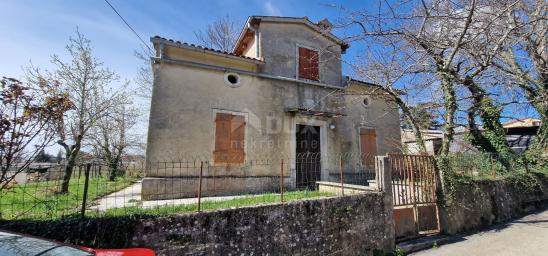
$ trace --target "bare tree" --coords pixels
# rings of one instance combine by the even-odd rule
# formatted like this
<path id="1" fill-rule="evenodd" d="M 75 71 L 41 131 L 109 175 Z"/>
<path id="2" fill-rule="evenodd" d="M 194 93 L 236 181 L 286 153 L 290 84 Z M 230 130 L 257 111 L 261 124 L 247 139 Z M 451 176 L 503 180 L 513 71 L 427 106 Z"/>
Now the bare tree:
<path id="1" fill-rule="evenodd" d="M 230 52 L 232 51 L 235 45 L 239 35 L 241 29 L 235 21 L 228 15 L 217 18 L 213 23 L 208 25 L 206 31 L 196 31 L 195 34 L 196 38 L 206 47 L 212 48 L 223 51 Z"/>
<path id="2" fill-rule="evenodd" d="M 134 81 L 137 86 L 137 96 L 148 99 L 152 98 L 152 89 L 154 74 L 152 70 L 151 57 L 151 53 L 148 52 L 148 50 L 143 48 L 139 51 L 134 52 L 135 57 L 142 63 L 138 66 L 137 75 L 134 80 Z"/>
<path id="3" fill-rule="evenodd" d="M 206 47 L 228 52 L 232 52 L 239 35 L 241 29 L 236 22 L 228 15 L 217 18 L 211 25 L 210 23 L 204 31 L 195 31 L 194 33 L 197 40 Z M 152 94 L 153 74 L 150 58 L 153 54 L 147 48 L 143 48 L 134 52 L 134 56 L 142 63 L 138 68 L 136 77 L 134 80 L 138 87 L 138 96 L 145 98 L 151 98 Z"/>
<path id="4" fill-rule="evenodd" d="M 548 6 L 545 0 L 534 0 L 530 1 L 521 1 L 517 7 L 516 15 L 508 19 L 508 25 L 518 28 L 511 35 L 511 42 L 498 57 L 495 61 L 495 65 L 500 72 L 507 78 L 511 79 L 512 83 L 521 91 L 529 103 L 537 112 L 541 119 L 541 126 L 538 131 L 537 142 L 540 149 L 544 149 L 548 148 Z"/>
<path id="5" fill-rule="evenodd" d="M 52 141 L 55 135 L 55 130 L 51 128 L 63 117 L 64 113 L 73 106 L 66 94 L 60 93 L 55 89 L 60 85 L 54 81 L 41 80 L 36 87 L 26 86 L 16 79 L 3 77 L 0 83 L 1 88 L 0 97 L 0 159 L 1 163 L 0 174 L 0 191 L 8 186 L 17 174 L 25 170 L 29 165 Z"/>
<path id="6" fill-rule="evenodd" d="M 78 155 L 91 128 L 117 104 L 126 101 L 117 91 L 110 87 L 112 83 L 119 80 L 119 76 L 104 66 L 102 62 L 93 56 L 90 40 L 85 37 L 77 30 L 75 37 L 71 37 L 66 48 L 71 58 L 70 60 L 62 60 L 58 55 L 53 55 L 51 62 L 56 66 L 56 70 L 42 74 L 37 68 L 28 68 L 28 76 L 31 81 L 41 77 L 50 77 L 62 83 L 59 90 L 67 94 L 74 106 L 60 122 L 57 128 L 57 143 L 65 149 L 65 166 L 63 179 L 60 192 L 64 193 L 68 192 L 69 184 Z"/>
<path id="7" fill-rule="evenodd" d="M 372 47 L 368 56 L 368 67 L 371 71 L 359 72 L 366 73 L 375 80 L 397 86 L 405 91 L 426 92 L 428 97 L 439 91 L 442 99 L 444 120 L 444 136 L 441 153 L 445 155 L 449 153 L 449 146 L 453 138 L 456 125 L 456 114 L 459 109 L 460 102 L 469 102 L 467 124 L 473 138 L 472 142 L 482 150 L 500 154 L 506 154 L 511 152 L 506 143 L 500 119 L 501 107 L 496 105 L 489 92 L 491 83 L 485 81 L 495 58 L 505 46 L 509 37 L 518 27 L 509 25 L 505 20 L 516 15 L 516 7 L 520 1 L 472 1 L 434 1 L 430 2 L 400 1 L 391 4 L 381 1 L 379 11 L 374 13 L 358 12 L 349 14 L 346 25 L 356 25 L 362 32 L 349 39 L 366 41 L 379 47 Z M 484 124 L 480 131 L 475 122 L 477 116 Z M 410 114 L 402 108 L 403 115 Z M 385 75 L 378 80 L 379 73 Z M 461 86 L 467 93 L 461 90 Z"/>
<path id="8" fill-rule="evenodd" d="M 136 123 L 139 113 L 137 109 L 129 107 L 125 104 L 119 104 L 110 110 L 108 114 L 100 118 L 90 133 L 90 141 L 96 154 L 107 162 L 109 169 L 109 179 L 113 180 L 119 175 L 123 158 L 127 152 L 128 148 L 133 146 L 137 146 L 137 140 L 130 132 L 130 131 Z"/>

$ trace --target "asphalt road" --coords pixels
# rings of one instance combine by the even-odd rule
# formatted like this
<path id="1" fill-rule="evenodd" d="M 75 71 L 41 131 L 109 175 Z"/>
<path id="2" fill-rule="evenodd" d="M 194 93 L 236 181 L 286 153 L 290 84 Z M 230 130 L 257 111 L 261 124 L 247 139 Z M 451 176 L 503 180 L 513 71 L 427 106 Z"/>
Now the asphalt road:
<path id="1" fill-rule="evenodd" d="M 504 255 L 540 255 L 544 256 L 548 255 L 548 210 L 535 214 L 529 215 L 523 218 L 505 224 L 499 225 L 486 231 L 477 234 L 461 237 L 460 241 L 412 254 L 419 256 L 442 255 L 446 256 L 457 255 L 495 255 L 499 256 Z"/>

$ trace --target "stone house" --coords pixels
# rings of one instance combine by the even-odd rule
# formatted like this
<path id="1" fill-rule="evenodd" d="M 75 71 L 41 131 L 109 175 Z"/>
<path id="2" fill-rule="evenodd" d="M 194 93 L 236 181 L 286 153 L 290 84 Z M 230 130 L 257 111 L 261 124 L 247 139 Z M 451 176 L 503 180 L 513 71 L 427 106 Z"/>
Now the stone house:
<path id="1" fill-rule="evenodd" d="M 309 186 L 318 180 L 328 181 L 338 179 L 340 154 L 354 155 L 345 158 L 344 173 L 356 173 L 362 161 L 360 154 L 380 155 L 397 150 L 400 144 L 399 115 L 396 106 L 377 94 L 375 85 L 351 79 L 342 74 L 341 56 L 350 46 L 330 32 L 332 26 L 327 19 L 314 24 L 308 18 L 251 16 L 247 21 L 232 52 L 225 52 L 158 37 L 151 38 L 156 54 L 152 59 L 154 77 L 146 157 L 147 165 L 142 194 L 143 199 L 195 197 L 199 168 L 193 158 L 208 162 L 203 171 L 202 195 L 224 195 L 275 191 L 279 183 L 280 159 L 285 159 L 284 182 L 289 189 Z M 302 155 L 314 155 L 314 164 L 303 167 L 297 162 Z M 270 164 L 254 164 L 268 159 Z"/>

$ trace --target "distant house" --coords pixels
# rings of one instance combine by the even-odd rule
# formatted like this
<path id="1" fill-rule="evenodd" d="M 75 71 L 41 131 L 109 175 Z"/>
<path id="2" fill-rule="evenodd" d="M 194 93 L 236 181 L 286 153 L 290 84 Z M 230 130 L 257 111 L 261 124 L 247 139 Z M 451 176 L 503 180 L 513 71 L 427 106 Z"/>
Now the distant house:
<path id="1" fill-rule="evenodd" d="M 196 195 L 197 174 L 195 170 L 185 171 L 171 168 L 166 170 L 161 163 L 196 157 L 207 160 L 210 172 L 216 175 L 239 173 L 212 190 L 204 180 L 204 195 L 232 194 L 271 191 L 279 174 L 279 169 L 256 166 L 246 167 L 251 160 L 286 158 L 289 162 L 287 188 L 305 187 L 317 180 L 329 180 L 338 177 L 339 162 L 333 157 L 343 153 L 379 155 L 397 150 L 395 142 L 400 142 L 398 107 L 379 96 L 366 94 L 375 90 L 375 85 L 351 79 L 342 74 L 341 56 L 350 46 L 330 32 L 332 25 L 326 20 L 315 23 L 307 18 L 252 16 L 245 23 L 235 47 L 230 53 L 158 37 L 151 38 L 156 54 L 152 59 L 154 76 L 146 155 L 146 176 L 142 184 L 142 195 L 144 199 L 191 197 Z M 320 156 L 309 164 L 298 164 L 297 155 L 314 154 Z M 356 157 L 355 162 L 344 163 L 349 167 L 360 165 L 361 158 Z M 238 168 L 245 170 L 245 175 L 240 175 Z"/>
<path id="2" fill-rule="evenodd" d="M 533 141 L 541 124 L 540 120 L 531 118 L 513 120 L 503 123 L 503 127 L 505 130 L 507 144 L 517 153 L 521 153 L 527 149 Z M 428 154 L 433 155 L 438 153 L 441 148 L 443 137 L 443 131 L 439 130 L 422 130 L 423 139 Z M 450 152 L 474 152 L 478 151 L 464 138 L 467 132 L 464 128 L 457 128 L 455 131 L 454 141 L 450 144 Z M 419 153 L 420 151 L 412 130 L 408 129 L 402 129 L 402 143 L 405 151 L 414 154 Z"/>
<path id="3" fill-rule="evenodd" d="M 441 149 L 442 145 L 443 137 L 443 130 L 420 130 L 423 136 L 423 140 L 426 147 L 426 150 L 429 155 L 434 155 L 439 153 Z M 451 152 L 477 152 L 477 149 L 465 140 L 466 131 L 461 128 L 459 129 L 455 129 L 454 139 L 451 144 L 449 150 Z M 403 151 L 410 154 L 420 154 L 420 148 L 416 140 L 414 133 L 411 129 L 402 129 L 402 143 Z"/>
<path id="4" fill-rule="evenodd" d="M 525 119 L 520 119 L 509 121 L 502 124 L 504 128 L 506 133 L 506 138 L 508 143 L 512 148 L 516 152 L 520 153 L 526 150 L 530 145 L 533 141 L 542 122 L 539 119 L 527 118 Z"/>

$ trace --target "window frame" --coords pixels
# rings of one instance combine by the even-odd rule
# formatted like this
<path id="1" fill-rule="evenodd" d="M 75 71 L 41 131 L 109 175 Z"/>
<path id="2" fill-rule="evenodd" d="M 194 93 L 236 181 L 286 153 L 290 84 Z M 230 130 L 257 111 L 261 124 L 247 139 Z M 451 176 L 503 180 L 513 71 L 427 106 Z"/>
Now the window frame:
<path id="1" fill-rule="evenodd" d="M 321 57 L 320 50 L 317 48 L 304 45 L 297 43 L 295 48 L 296 56 L 295 61 L 296 59 L 296 66 L 295 64 L 296 70 L 295 68 L 296 74 L 296 79 L 306 81 L 320 82 L 321 80 L 321 68 L 320 70 Z M 308 79 L 300 77 L 299 68 L 300 70 L 300 59 L 299 48 L 303 48 L 314 51 L 318 53 L 318 75 L 317 80 Z"/>

